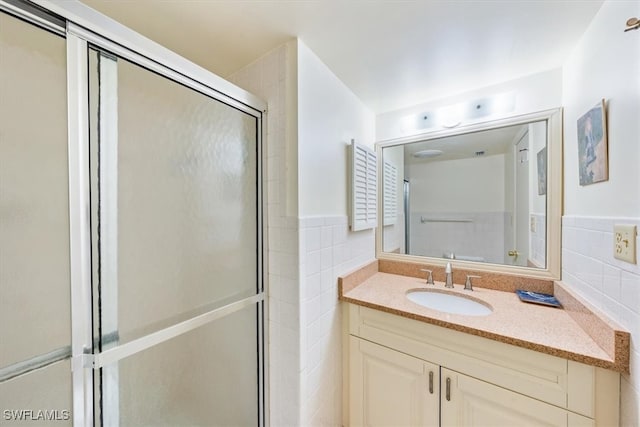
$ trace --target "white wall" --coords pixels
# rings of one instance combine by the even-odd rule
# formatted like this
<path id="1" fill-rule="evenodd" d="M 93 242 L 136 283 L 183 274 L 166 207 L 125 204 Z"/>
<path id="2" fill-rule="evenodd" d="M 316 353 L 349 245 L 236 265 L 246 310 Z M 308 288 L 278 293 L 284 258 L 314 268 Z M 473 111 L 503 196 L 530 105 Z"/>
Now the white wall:
<path id="1" fill-rule="evenodd" d="M 636 1 L 607 1 L 587 30 L 581 41 L 564 66 L 563 81 L 563 97 L 565 125 L 564 131 L 565 161 L 565 213 L 569 215 L 636 216 L 640 215 L 640 146 L 640 52 L 638 31 L 623 33 L 624 23 L 630 17 L 640 15 L 640 4 Z M 607 100 L 609 164 L 609 181 L 583 187 L 579 186 L 576 120 L 603 98 Z"/>
<path id="2" fill-rule="evenodd" d="M 300 268 L 301 380 L 301 406 L 300 425 L 340 425 L 342 417 L 341 313 L 337 296 L 337 277 L 375 258 L 375 230 L 350 232 L 348 226 L 348 147 L 351 139 L 374 148 L 374 115 L 329 69 L 302 41 L 297 41 L 298 85 L 298 172 L 299 186 Z"/>
<path id="3" fill-rule="evenodd" d="M 623 375 L 621 386 L 621 426 L 640 426 L 640 266 L 613 259 L 613 223 L 625 223 L 640 224 L 640 110 L 640 35 L 637 31 L 623 32 L 625 21 L 630 17 L 640 15 L 640 3 L 636 1 L 606 1 L 563 67 L 563 103 L 565 108 L 564 147 L 564 199 L 565 213 L 563 224 L 562 280 L 598 308 L 631 331 L 631 375 Z M 603 98 L 608 100 L 609 180 L 583 187 L 579 186 L 576 119 Z"/>
<path id="4" fill-rule="evenodd" d="M 304 43 L 298 41 L 298 112 L 299 212 L 301 216 L 330 215 L 345 215 L 347 211 L 348 155 L 347 147 L 351 139 L 374 148 L 374 115 L 328 68 Z"/>
<path id="5" fill-rule="evenodd" d="M 337 277 L 375 258 L 375 237 L 373 229 L 355 233 L 349 231 L 347 212 L 347 146 L 352 138 L 372 146 L 374 130 L 373 115 L 301 41 L 294 40 L 268 54 L 236 73 L 231 80 L 245 89 L 266 99 L 268 103 L 267 168 L 267 204 L 269 212 L 269 291 L 270 419 L 273 426 L 300 425 L 339 425 L 342 418 L 341 318 L 337 295 Z"/>
<path id="6" fill-rule="evenodd" d="M 391 111 L 380 114 L 376 117 L 376 140 L 379 141 L 401 137 L 412 133 L 403 129 L 402 119 L 407 116 L 435 110 L 440 107 L 452 105 L 462 102 L 502 93 L 511 92 L 515 93 L 515 110 L 507 116 L 513 116 L 555 108 L 561 106 L 562 80 L 562 70 L 558 68 L 500 84 L 436 100 L 430 101 L 410 107 Z M 489 117 L 485 117 L 479 120 L 481 121 L 506 117 L 507 115 Z"/>
<path id="7" fill-rule="evenodd" d="M 491 156 L 472 158 L 408 164 L 405 169 L 405 177 L 411 182 L 411 212 L 500 212 L 505 210 L 504 180 L 505 176 L 505 156 L 501 154 Z"/>
<path id="8" fill-rule="evenodd" d="M 405 178 L 409 180 L 411 186 L 410 201 L 410 225 L 411 229 L 410 252 L 415 255 L 440 257 L 452 251 L 458 257 L 472 257 L 489 262 L 502 263 L 504 251 L 505 216 L 505 169 L 506 155 L 500 154 L 491 156 L 439 161 L 427 161 L 405 165 Z M 436 221 L 438 222 L 422 222 L 422 216 Z M 465 220 L 463 221 L 446 221 L 449 219 Z"/>

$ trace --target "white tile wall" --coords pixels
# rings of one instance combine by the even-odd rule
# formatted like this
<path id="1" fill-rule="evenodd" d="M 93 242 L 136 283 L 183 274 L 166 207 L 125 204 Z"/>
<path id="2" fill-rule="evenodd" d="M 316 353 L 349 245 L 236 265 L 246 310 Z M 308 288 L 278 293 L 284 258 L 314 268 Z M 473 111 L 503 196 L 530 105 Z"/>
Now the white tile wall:
<path id="1" fill-rule="evenodd" d="M 267 119 L 267 196 L 269 247 L 269 367 L 270 421 L 272 426 L 340 425 L 342 420 L 342 383 L 341 312 L 338 306 L 337 277 L 373 260 L 375 256 L 375 237 L 373 229 L 355 233 L 349 232 L 347 216 L 297 218 L 285 216 L 285 197 L 287 187 L 285 161 L 287 153 L 286 129 L 287 93 L 289 55 L 286 46 L 282 46 L 241 70 L 231 77 L 231 81 L 267 100 L 269 112 Z"/>
<path id="2" fill-rule="evenodd" d="M 309 217 L 300 219 L 300 246 L 302 357 L 301 361 L 302 401 L 301 425 L 319 425 L 340 426 L 342 421 L 342 383 L 341 312 L 338 299 L 337 277 L 362 265 L 371 262 L 375 257 L 375 235 L 373 229 L 350 233 L 347 216 Z"/>
<path id="3" fill-rule="evenodd" d="M 411 233 L 410 250 L 411 254 L 439 257 L 451 252 L 462 256 L 483 257 L 487 262 L 498 263 L 504 263 L 505 259 L 504 234 L 507 215 L 505 212 L 444 212 L 440 213 L 426 212 L 412 212 L 410 216 Z M 470 222 L 421 222 L 422 217 L 434 219 L 445 219 L 468 220 Z"/>
<path id="4" fill-rule="evenodd" d="M 613 224 L 636 224 L 640 229 L 640 218 L 622 218 L 563 216 L 562 255 L 562 281 L 571 287 L 592 304 L 631 332 L 631 358 L 630 375 L 623 375 L 621 387 L 621 426 L 634 426 L 640 415 L 640 266 L 618 260 L 613 257 L 614 238 L 613 233 Z M 636 238 L 637 248 L 640 243 L 640 238 Z"/>
<path id="5" fill-rule="evenodd" d="M 285 211 L 285 196 L 288 184 L 285 177 L 286 142 L 287 81 L 292 78 L 287 71 L 289 58 L 287 46 L 283 45 L 234 74 L 229 80 L 266 100 L 268 105 L 266 146 L 267 160 L 266 168 L 267 174 L 266 190 L 268 217 L 268 249 L 269 367 L 270 422 L 272 426 L 295 426 L 300 424 L 301 395 L 300 390 L 300 361 L 301 341 L 300 318 L 300 279 L 299 230 L 297 217 L 287 217 Z"/>

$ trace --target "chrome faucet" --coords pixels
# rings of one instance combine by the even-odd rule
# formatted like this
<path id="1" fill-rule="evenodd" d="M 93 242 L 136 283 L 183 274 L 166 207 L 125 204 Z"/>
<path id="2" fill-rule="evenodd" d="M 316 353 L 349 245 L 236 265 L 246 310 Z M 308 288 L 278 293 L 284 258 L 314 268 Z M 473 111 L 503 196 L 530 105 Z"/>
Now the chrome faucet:
<path id="1" fill-rule="evenodd" d="M 453 283 L 453 278 L 452 267 L 450 262 L 448 262 L 445 269 L 445 287 L 448 288 L 454 288 Z"/>

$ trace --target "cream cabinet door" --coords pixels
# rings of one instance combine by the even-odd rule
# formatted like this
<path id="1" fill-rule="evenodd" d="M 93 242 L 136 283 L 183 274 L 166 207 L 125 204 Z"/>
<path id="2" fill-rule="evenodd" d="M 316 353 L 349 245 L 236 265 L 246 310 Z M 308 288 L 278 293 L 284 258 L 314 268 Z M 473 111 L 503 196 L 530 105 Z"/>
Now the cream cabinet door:
<path id="1" fill-rule="evenodd" d="M 568 426 L 571 413 L 565 410 L 539 401 L 450 370 L 442 368 L 441 373 L 442 388 L 441 413 L 442 426 L 462 426 L 469 427 L 478 426 L 507 427 L 520 426 Z M 590 425 L 581 423 L 592 421 L 578 416 L 581 421 L 580 425 Z"/>
<path id="2" fill-rule="evenodd" d="M 439 426 L 439 367 L 421 360 L 376 344 L 350 336 L 350 410 L 350 426 Z"/>

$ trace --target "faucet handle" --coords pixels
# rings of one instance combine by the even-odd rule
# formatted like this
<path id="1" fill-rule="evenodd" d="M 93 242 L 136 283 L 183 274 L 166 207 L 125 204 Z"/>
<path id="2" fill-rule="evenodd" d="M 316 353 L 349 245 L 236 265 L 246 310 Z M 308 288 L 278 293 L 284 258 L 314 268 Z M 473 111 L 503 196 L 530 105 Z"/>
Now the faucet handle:
<path id="1" fill-rule="evenodd" d="M 472 279 L 477 278 L 481 278 L 481 276 L 473 275 L 466 275 L 466 280 L 464 288 L 464 290 L 468 290 L 473 291 L 473 288 Z"/>
<path id="2" fill-rule="evenodd" d="M 428 274 L 426 282 L 426 284 L 433 285 L 434 285 L 434 283 L 432 275 L 432 270 L 426 269 L 422 269 L 419 271 L 427 272 Z"/>

